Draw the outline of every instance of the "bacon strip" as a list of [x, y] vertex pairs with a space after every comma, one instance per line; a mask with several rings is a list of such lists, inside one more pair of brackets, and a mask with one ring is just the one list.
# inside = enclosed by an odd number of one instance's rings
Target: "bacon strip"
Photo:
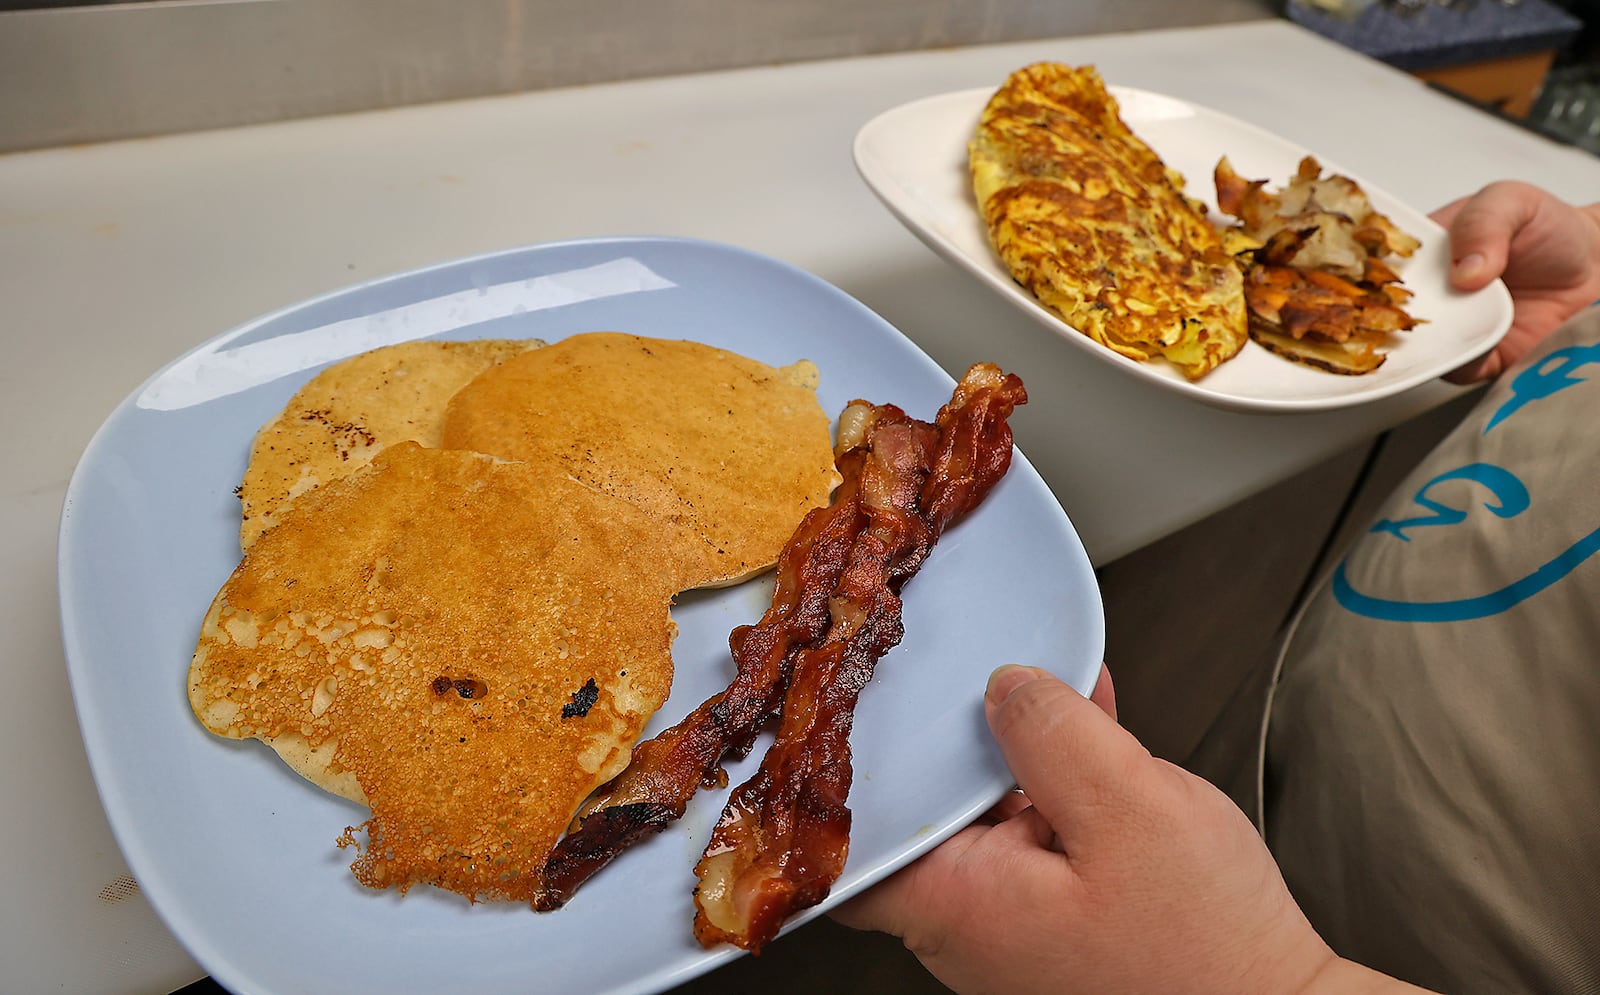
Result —
[[[888, 565], [894, 589], [915, 573], [943, 527], [977, 504], [1008, 467], [1012, 440], [1005, 419], [1015, 405], [1027, 401], [1020, 381], [991, 366], [975, 366], [958, 386], [935, 426], [909, 418], [898, 407], [854, 402], [841, 418], [839, 467], [844, 478], [830, 507], [809, 513], [779, 559], [773, 604], [756, 625], [736, 628], [729, 639], [737, 674], [729, 688], [709, 699], [677, 725], [637, 747], [629, 767], [586, 806], [578, 827], [558, 844], [544, 870], [544, 892], [535, 904], [542, 911], [561, 907], [582, 883], [630, 846], [658, 832], [681, 816], [697, 788], [725, 782], [719, 766], [724, 758], [745, 756], [758, 732], [779, 710], [795, 656], [815, 643], [835, 624], [836, 588], [870, 518], [862, 503], [862, 479], [881, 432], [897, 438], [899, 446], [916, 445], [935, 468], [926, 493], [913, 496], [932, 530], [926, 543], [914, 544]], [[898, 607], [892, 613], [893, 637], [870, 657], [874, 660], [899, 640]]]
[[628, 848], [679, 819], [697, 789], [718, 783], [723, 758], [746, 756], [758, 732], [778, 711], [793, 651], [821, 639], [829, 623], [828, 602], [866, 518], [861, 504], [860, 485], [872, 432], [878, 426], [911, 422], [904, 412], [890, 404], [859, 411], [841, 429], [842, 454], [836, 459], [843, 478], [829, 507], [809, 511], [779, 557], [772, 605], [755, 625], [736, 627], [729, 639], [737, 674], [728, 688], [706, 700], [677, 725], [636, 746], [628, 767], [583, 808], [578, 828], [562, 839], [546, 862], [542, 893], [534, 905], [543, 912], [563, 906], [586, 880]]
[[758, 953], [791, 914], [824, 900], [845, 864], [851, 816], [845, 802], [853, 776], [849, 743], [854, 707], [879, 658], [900, 641], [903, 632], [899, 589], [915, 574], [946, 527], [978, 504], [1009, 468], [1012, 449], [1008, 415], [1027, 398], [1020, 380], [984, 363], [970, 369], [938, 417], [938, 446], [930, 453], [899, 425], [874, 433], [860, 491], [869, 522], [856, 544], [829, 607], [832, 622], [823, 643], [800, 652], [793, 665], [776, 736], [756, 774], [733, 792], [695, 871], [697, 876], [695, 934], [704, 946], [727, 941]]

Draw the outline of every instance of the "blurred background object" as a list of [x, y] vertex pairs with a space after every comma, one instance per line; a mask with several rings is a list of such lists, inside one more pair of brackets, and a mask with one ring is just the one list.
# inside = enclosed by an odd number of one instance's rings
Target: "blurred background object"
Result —
[[[1521, 120], [1528, 119], [1556, 60], [1575, 45], [1584, 30], [1584, 22], [1569, 9], [1551, 0], [1382, 0], [1367, 3], [1352, 15], [1348, 9], [1360, 0], [1287, 0], [1286, 13], [1291, 20], [1359, 52], [1406, 71], [1495, 112]], [[1329, 10], [1327, 4], [1339, 4], [1340, 11]]]
[[1318, 11], [1346, 20], [1353, 20], [1379, 0], [1303, 0], [1303, 6]]
[[1600, 33], [1595, 29], [1600, 23], [1600, 0], [1564, 0], [1563, 7], [1580, 20], [1583, 26], [1575, 39], [1557, 56], [1528, 117], [1543, 129], [1595, 154], [1600, 155]]
[[224, 127], [578, 85], [907, 51], [1267, 19], [1279, 16], [1281, 0], [1120, 0], [1116, 3], [1043, 3], [1033, 0], [789, 0], [762, 3], [740, 0], [219, 0], [86, 4], [47, 0], [0, 0], [0, 152]]
[[1576, 63], [1555, 68], [1550, 72], [1529, 116], [1547, 131], [1600, 156], [1600, 70], [1592, 63]]

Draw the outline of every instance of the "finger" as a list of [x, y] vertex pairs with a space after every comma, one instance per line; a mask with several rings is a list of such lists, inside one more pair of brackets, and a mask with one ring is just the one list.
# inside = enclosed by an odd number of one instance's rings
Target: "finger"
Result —
[[1081, 853], [1087, 839], [1103, 821], [1103, 811], [1124, 809], [1133, 789], [1129, 779], [1150, 759], [1147, 751], [1099, 707], [1053, 675], [1030, 667], [1002, 667], [992, 675], [985, 697], [985, 715], [1009, 767], [1037, 811], [1056, 829], [1069, 853]]
[[1449, 225], [1452, 261], [1449, 281], [1458, 289], [1470, 291], [1483, 287], [1502, 274], [1506, 267], [1511, 242], [1519, 230], [1532, 221], [1539, 209], [1542, 198], [1538, 189], [1523, 183], [1499, 182], [1490, 185], [1460, 205]]
[[1433, 211], [1429, 216], [1433, 221], [1448, 231], [1456, 215], [1469, 198], [1463, 196]]
[[1020, 812], [1030, 807], [1032, 803], [1025, 794], [1019, 790], [1015, 790], [1008, 793], [977, 820], [979, 824], [992, 825], [1011, 819]]
[[1023, 847], [1046, 849], [1052, 848], [1057, 835], [1053, 827], [1035, 807], [1030, 806], [1020, 811], [1013, 817], [993, 827], [988, 831], [995, 836], [985, 839], [985, 846], [1013, 845]]
[[1117, 712], [1114, 688], [1111, 675], [1106, 665], [1102, 663], [1096, 683], [1089, 699], [1099, 707], [1109, 716], [1113, 719], [1117, 719]]
[[956, 863], [992, 829], [969, 827], [962, 830], [931, 852], [855, 897], [830, 910], [829, 916], [849, 928], [883, 932], [901, 938], [928, 918], [941, 915], [950, 895], [948, 867]]
[[1019, 871], [1032, 883], [1050, 888], [1054, 870], [1061, 867], [1054, 828], [1035, 810], [1030, 807], [1013, 818], [991, 828], [968, 827], [920, 859], [857, 896], [828, 911], [829, 916], [849, 928], [882, 932], [907, 939], [940, 935], [972, 912], [972, 902], [995, 898], [997, 875]]
[[1492, 379], [1500, 373], [1503, 367], [1503, 359], [1497, 349], [1490, 352], [1459, 367], [1444, 376], [1445, 381], [1455, 384], [1465, 386]]
[[883, 932], [902, 939], [910, 925], [907, 915], [910, 906], [911, 876], [916, 868], [914, 864], [873, 886], [859, 895], [828, 910], [828, 916], [842, 925], [855, 930]]

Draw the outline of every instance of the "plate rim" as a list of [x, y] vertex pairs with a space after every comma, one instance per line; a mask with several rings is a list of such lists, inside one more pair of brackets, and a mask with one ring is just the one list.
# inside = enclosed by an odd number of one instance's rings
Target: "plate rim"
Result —
[[[57, 615], [70, 690], [95, 789], [118, 846], [157, 917], [208, 974], [243, 991], [257, 990], [254, 979], [235, 972], [234, 960], [225, 949], [205, 942], [210, 936], [181, 915], [187, 903], [167, 872], [141, 877], [140, 870], [159, 869], [163, 861], [149, 849], [126, 804], [108, 805], [106, 799], [124, 797], [128, 788], [118, 782], [106, 738], [111, 732], [100, 723], [84, 721], [86, 703], [99, 706], [81, 613], [90, 609], [79, 588], [89, 583], [70, 561], [79, 541], [77, 511], [92, 472], [104, 461], [103, 452], [150, 384], [195, 355], [220, 349], [262, 326], [305, 309], [369, 289], [410, 281], [435, 272], [503, 258], [601, 246], [680, 245], [706, 252], [731, 254], [773, 269], [859, 311], [863, 318], [899, 339], [941, 383], [952, 388], [956, 380], [898, 328], [843, 289], [792, 263], [742, 246], [695, 237], [662, 235], [605, 235], [523, 244], [437, 261], [351, 283], [268, 311], [209, 337], [159, 366], [113, 406], [84, 446], [64, 491], [56, 533]], [[782, 927], [785, 934], [911, 862], [961, 830], [1002, 796], [1007, 788], [997, 785], [972, 802], [959, 816], [896, 851], [844, 887], [835, 888], [828, 901], [794, 916]], [[1092, 598], [1094, 629], [1079, 642], [1097, 659], [1103, 659], [1105, 644], [1104, 610], [1091, 565], [1075, 525], [1025, 454], [1013, 446], [1013, 469], [1022, 468], [1057, 510], [1088, 584], [1083, 593]], [[745, 953], [726, 946], [697, 959], [660, 963], [628, 981], [603, 990], [615, 995], [653, 991], [697, 977]], [[1069, 653], [1057, 661], [1064, 670], [1072, 665]]]

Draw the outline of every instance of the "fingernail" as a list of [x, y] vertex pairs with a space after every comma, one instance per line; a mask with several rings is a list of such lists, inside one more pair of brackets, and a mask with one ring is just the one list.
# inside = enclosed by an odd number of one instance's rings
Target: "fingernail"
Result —
[[1036, 667], [1016, 665], [1004, 665], [993, 671], [986, 686], [985, 697], [989, 703], [998, 704], [1005, 701], [1020, 685], [1048, 676], [1048, 672]]
[[1484, 255], [1480, 253], [1472, 253], [1454, 262], [1452, 275], [1457, 278], [1466, 279], [1476, 276], [1482, 269], [1486, 262]]

